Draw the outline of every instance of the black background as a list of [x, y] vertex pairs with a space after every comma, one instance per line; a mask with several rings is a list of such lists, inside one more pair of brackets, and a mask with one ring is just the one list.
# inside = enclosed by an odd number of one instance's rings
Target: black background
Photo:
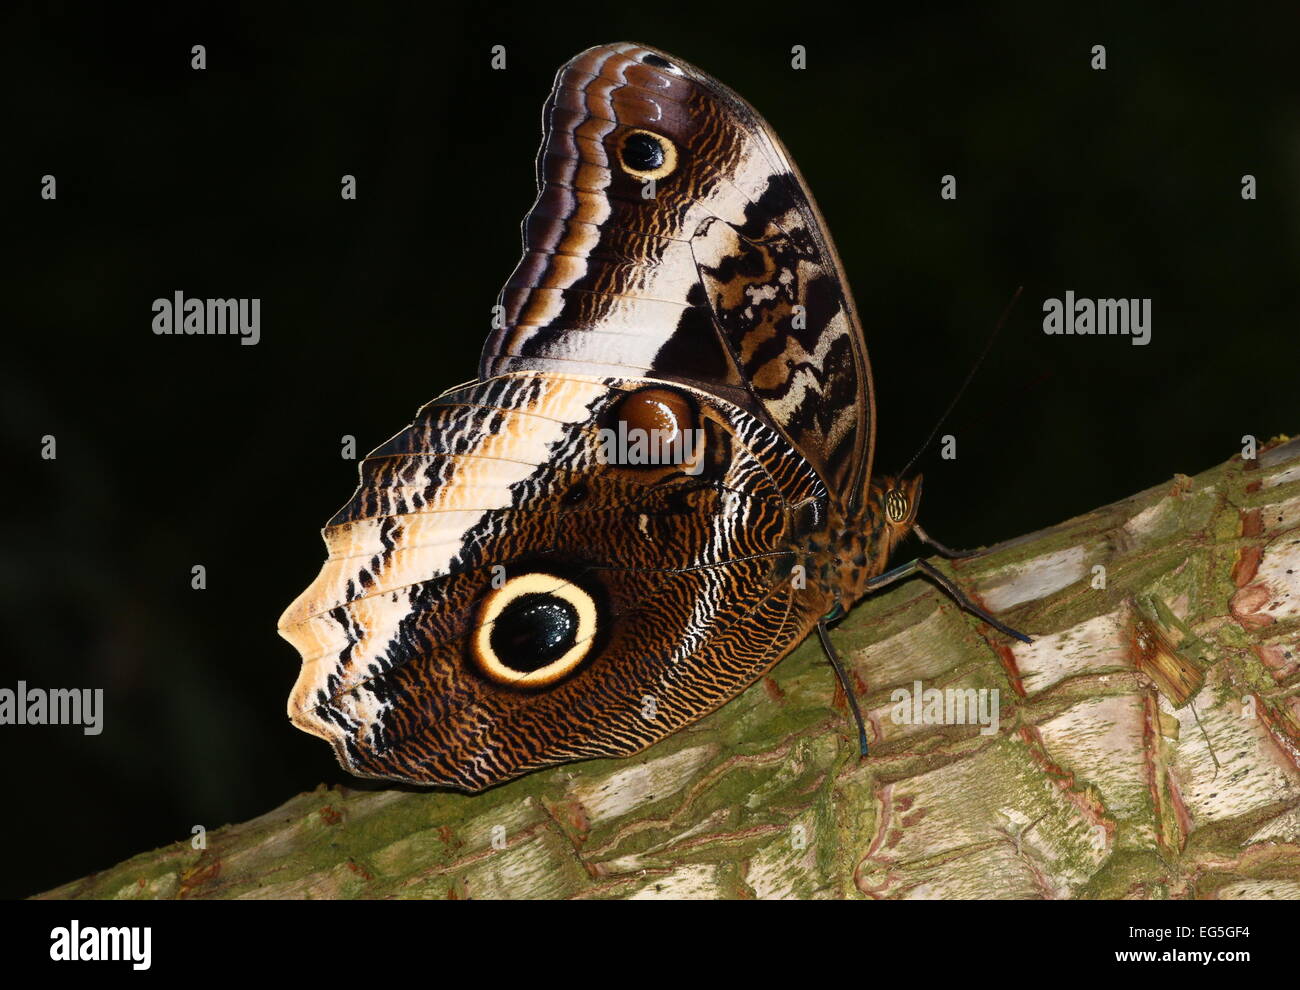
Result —
[[[1023, 300], [945, 431], [959, 438], [955, 462], [927, 456], [922, 522], [954, 546], [991, 543], [1060, 521], [1169, 478], [1210, 468], [1240, 450], [1241, 437], [1300, 430], [1294, 375], [1300, 221], [1300, 104], [1296, 100], [1296, 16], [1239, 6], [1194, 14], [1098, 7], [1074, 17], [1015, 2], [962, 13], [850, 14], [806, 1], [650, 7], [554, 1], [517, 9], [475, 5], [472, 11], [212, 5], [183, 12], [7, 12], [3, 26], [5, 225], [0, 427], [8, 505], [0, 520], [0, 687], [103, 687], [106, 731], [90, 738], [74, 727], [0, 727], [4, 779], [2, 896], [29, 895], [169, 841], [258, 814], [320, 781], [347, 782], [327, 746], [289, 727], [283, 707], [299, 658], [274, 632], [278, 614], [314, 576], [324, 555], [318, 529], [352, 492], [357, 465], [339, 458], [341, 436], [353, 434], [362, 453], [397, 432], [439, 390], [472, 377], [497, 292], [519, 257], [519, 221], [531, 203], [540, 111], [557, 66], [590, 44], [634, 39], [668, 50], [727, 82], [766, 116], [801, 166], [834, 233], [863, 318], [878, 387], [878, 468], [896, 470], [909, 459], [955, 391], [1017, 284]], [[1152, 298], [1153, 342], [1043, 335], [1041, 301], [1070, 289], [1083, 296]], [[151, 302], [181, 289], [190, 297], [261, 297], [262, 341], [153, 335]], [[489, 71], [491, 45], [507, 45], [508, 71]], [[340, 200], [342, 174], [357, 176], [359, 200]], [[1242, 174], [1258, 177], [1259, 200], [1240, 199]], [[957, 175], [959, 199], [939, 199], [943, 174]], [[207, 566], [208, 590], [190, 590], [190, 567]], [[39, 459], [42, 435], [57, 436], [58, 460]], [[807, 45], [808, 69], [790, 69], [791, 45]], [[1091, 45], [1107, 45], [1108, 69], [1090, 69]], [[190, 69], [191, 45], [207, 46], [207, 71]], [[40, 179], [57, 176], [58, 200], [40, 200]]]

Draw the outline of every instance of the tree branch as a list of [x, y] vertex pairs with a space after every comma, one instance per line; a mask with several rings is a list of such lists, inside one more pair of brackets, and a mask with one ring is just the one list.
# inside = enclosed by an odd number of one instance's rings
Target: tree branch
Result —
[[[42, 895], [49, 898], [300, 897], [1300, 897], [1300, 440], [1156, 488], [976, 557], [939, 565], [986, 608], [1034, 637], [1033, 645], [1013, 643], [964, 613], [922, 579], [864, 601], [833, 633], [869, 721], [872, 756], [860, 763], [852, 719], [814, 635], [759, 683], [715, 714], [629, 760], [591, 761], [533, 774], [475, 797], [455, 793], [318, 788], [257, 819], [210, 833], [204, 851], [183, 840]], [[997, 691], [997, 725], [912, 723], [925, 709], [928, 688]]]

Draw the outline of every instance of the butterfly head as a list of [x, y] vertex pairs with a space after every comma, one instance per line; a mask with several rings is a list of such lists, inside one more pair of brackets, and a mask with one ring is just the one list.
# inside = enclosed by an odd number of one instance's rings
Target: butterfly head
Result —
[[922, 475], [916, 475], [910, 478], [902, 479], [887, 476], [879, 477], [873, 482], [870, 502], [875, 515], [885, 547], [890, 551], [910, 532], [916, 521], [922, 486]]

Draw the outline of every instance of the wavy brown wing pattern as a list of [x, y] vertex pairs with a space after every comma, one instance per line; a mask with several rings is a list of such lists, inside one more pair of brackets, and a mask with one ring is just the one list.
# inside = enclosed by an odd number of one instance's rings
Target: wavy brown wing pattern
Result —
[[537, 160], [538, 198], [523, 224], [524, 256], [502, 292], [503, 326], [491, 335], [481, 359], [480, 377], [521, 369], [649, 377], [704, 384], [771, 424], [789, 440], [836, 493], [855, 499], [869, 475], [874, 423], [871, 379], [863, 338], [836, 252], [809, 191], [779, 140], [753, 108], [708, 74], [653, 48], [627, 43], [594, 47], [561, 68], [543, 113], [543, 144]]
[[[342, 765], [356, 774], [477, 790], [538, 767], [585, 757], [631, 755], [710, 711], [741, 691], [798, 643], [829, 605], [824, 592], [790, 581], [797, 506], [826, 497], [820, 479], [777, 433], [748, 413], [703, 391], [659, 382], [523, 372], [456, 389], [424, 407], [416, 421], [363, 461], [360, 488], [324, 530], [330, 556], [319, 576], [281, 617], [281, 633], [301, 651], [304, 663], [288, 705], [294, 724], [331, 742]], [[666, 407], [701, 438], [687, 464], [610, 464], [602, 452], [602, 431]]]

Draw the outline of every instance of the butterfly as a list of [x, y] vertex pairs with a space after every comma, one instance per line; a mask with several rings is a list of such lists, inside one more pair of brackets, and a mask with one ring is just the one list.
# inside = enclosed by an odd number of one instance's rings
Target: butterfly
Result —
[[[865, 594], [901, 577], [924, 572], [997, 629], [1021, 636], [980, 611], [925, 560], [886, 571], [891, 552], [916, 526], [921, 478], [872, 477], [876, 404], [864, 338], [838, 255], [807, 186], [773, 129], [744, 100], [705, 73], [657, 49], [622, 42], [588, 49], [560, 68], [543, 112], [543, 140], [536, 164], [538, 198], [523, 222], [524, 255], [502, 291], [475, 381], [450, 389], [422, 408], [415, 421], [362, 461], [359, 488], [322, 531], [329, 555], [317, 579], [283, 612], [278, 630], [303, 656], [287, 708], [294, 725], [331, 743], [342, 766], [357, 775], [477, 791], [536, 769], [578, 759], [634, 755], [739, 695], [816, 629], [844, 680], [825, 627]], [[845, 682], [864, 755], [866, 735], [853, 692]]]

